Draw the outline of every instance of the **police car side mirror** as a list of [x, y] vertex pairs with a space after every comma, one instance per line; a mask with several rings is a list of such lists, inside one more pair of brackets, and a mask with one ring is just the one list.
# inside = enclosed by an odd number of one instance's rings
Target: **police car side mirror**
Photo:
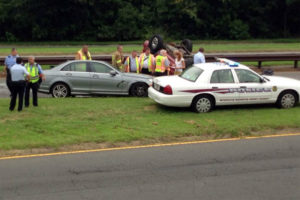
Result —
[[116, 76], [117, 74], [117, 72], [113, 70], [111, 70], [110, 73], [111, 76]]
[[260, 83], [265, 83], [265, 80], [262, 78], [260, 78]]

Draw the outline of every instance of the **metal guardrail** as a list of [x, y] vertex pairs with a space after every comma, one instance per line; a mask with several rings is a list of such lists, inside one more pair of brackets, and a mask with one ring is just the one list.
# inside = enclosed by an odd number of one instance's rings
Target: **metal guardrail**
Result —
[[[225, 58], [240, 62], [258, 62], [257, 68], [261, 68], [262, 66], [262, 62], [269, 61], [293, 61], [294, 63], [294, 68], [298, 68], [298, 62], [300, 59], [300, 52], [287, 52], [283, 53], [211, 53], [205, 54], [206, 60], [209, 62], [215, 61], [215, 57], [218, 57]], [[43, 65], [43, 64], [50, 65], [56, 65], [64, 62], [70, 60], [74, 60], [74, 56], [70, 55], [66, 55], [62, 56], [36, 56], [36, 62]], [[93, 60], [99, 60], [109, 62], [111, 62], [111, 55], [95, 55], [94, 57], [93, 55]], [[4, 63], [4, 61], [5, 57], [0, 57], [0, 63]], [[23, 59], [27, 59], [26, 55], [25, 57], [24, 55]]]

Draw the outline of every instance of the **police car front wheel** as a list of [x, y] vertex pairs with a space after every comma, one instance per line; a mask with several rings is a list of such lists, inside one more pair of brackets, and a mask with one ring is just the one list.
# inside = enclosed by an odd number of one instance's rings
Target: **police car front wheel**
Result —
[[203, 95], [196, 97], [193, 102], [192, 107], [195, 112], [202, 113], [210, 112], [214, 107], [214, 102], [212, 98], [208, 95]]
[[278, 98], [277, 104], [279, 108], [282, 108], [286, 109], [291, 108], [295, 106], [297, 102], [297, 94], [296, 96], [295, 92], [291, 91], [287, 91], [280, 94], [280, 96]]

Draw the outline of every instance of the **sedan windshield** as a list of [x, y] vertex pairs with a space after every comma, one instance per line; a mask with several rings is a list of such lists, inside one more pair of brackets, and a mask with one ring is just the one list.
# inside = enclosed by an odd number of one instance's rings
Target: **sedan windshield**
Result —
[[194, 66], [190, 68], [189, 68], [183, 72], [180, 76], [181, 78], [191, 81], [195, 82], [202, 73], [204, 71], [198, 67], [194, 67]]

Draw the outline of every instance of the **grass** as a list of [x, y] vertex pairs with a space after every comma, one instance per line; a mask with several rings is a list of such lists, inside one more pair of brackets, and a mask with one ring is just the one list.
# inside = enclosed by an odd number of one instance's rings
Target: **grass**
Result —
[[[194, 47], [193, 49], [195, 53], [199, 47], [205, 47], [206, 53], [227, 52], [271, 52], [278, 51], [276, 52], [289, 51], [300, 51], [300, 40], [297, 39], [293, 40], [256, 40], [234, 41], [214, 41], [200, 40], [194, 41]], [[78, 42], [55, 43], [53, 42], [48, 43], [20, 43], [12, 44], [4, 43], [0, 44], [0, 56], [6, 56], [10, 51], [11, 47], [16, 47], [18, 50], [20, 55], [74, 55], [82, 47], [82, 43]], [[119, 42], [104, 42], [100, 43], [95, 42], [90, 44], [89, 49], [92, 55], [101, 54], [110, 54], [116, 50], [116, 46]], [[142, 51], [142, 41], [134, 41], [132, 42], [123, 42], [124, 46], [124, 52], [127, 53], [131, 52], [133, 50]], [[178, 44], [181, 41], [177, 41]]]
[[274, 108], [273, 106], [239, 107], [220, 108], [210, 113], [204, 114], [197, 114], [192, 112], [188, 109], [179, 109], [163, 107], [158, 105], [151, 100], [147, 98], [113, 97], [104, 97], [100, 98], [95, 98], [39, 99], [39, 108], [30, 107], [20, 113], [8, 111], [9, 99], [0, 99], [0, 150], [26, 149], [37, 148], [58, 148], [64, 145], [80, 144], [89, 142], [113, 144], [117, 142], [129, 142], [139, 140], [145, 141], [150, 140], [158, 141], [165, 140], [169, 141], [179, 137], [192, 136], [200, 136], [213, 138], [234, 137], [252, 134], [258, 132], [262, 134], [267, 131], [275, 131], [286, 128], [300, 128], [300, 106], [287, 110]]

